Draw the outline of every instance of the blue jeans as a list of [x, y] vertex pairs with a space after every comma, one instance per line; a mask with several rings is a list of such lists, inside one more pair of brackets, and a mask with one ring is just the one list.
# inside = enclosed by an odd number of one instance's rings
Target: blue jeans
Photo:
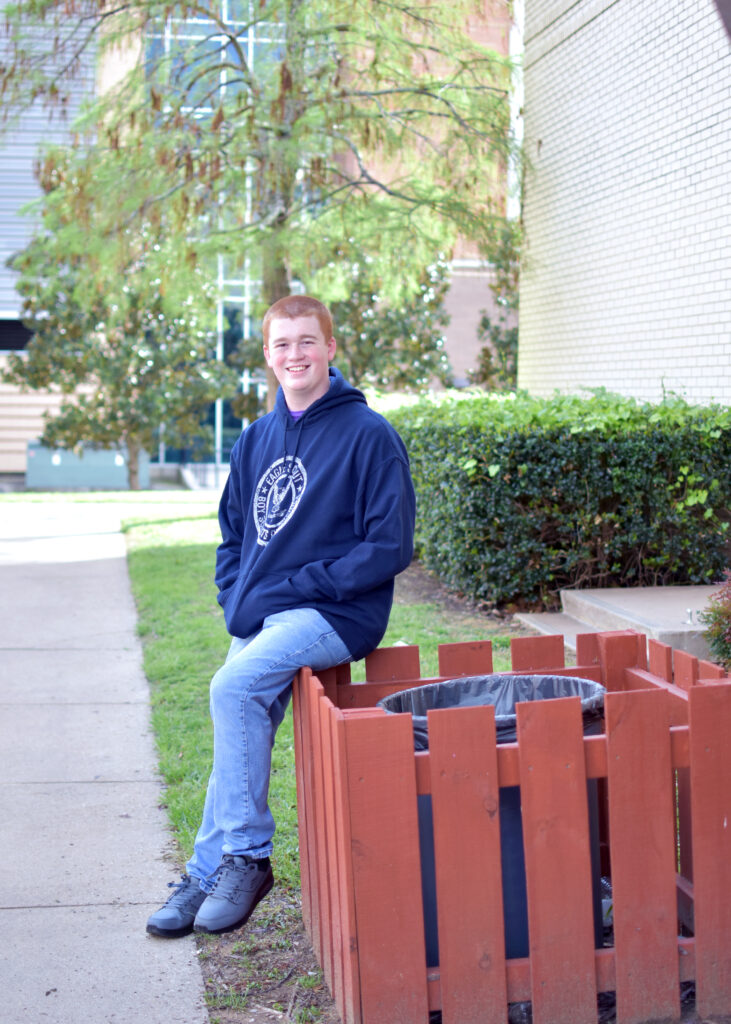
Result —
[[266, 617], [260, 631], [245, 639], [233, 638], [225, 664], [213, 677], [210, 690], [210, 707], [214, 730], [214, 755], [202, 820], [187, 871], [202, 882], [202, 889], [211, 889], [206, 879], [215, 872], [224, 854], [243, 855], [260, 858], [270, 855], [275, 825], [268, 803], [272, 748], [276, 732], [283, 719], [291, 694], [293, 678], [301, 667], [307, 666], [319, 670], [350, 661], [351, 655], [341, 638], [319, 612], [310, 608], [298, 608]]

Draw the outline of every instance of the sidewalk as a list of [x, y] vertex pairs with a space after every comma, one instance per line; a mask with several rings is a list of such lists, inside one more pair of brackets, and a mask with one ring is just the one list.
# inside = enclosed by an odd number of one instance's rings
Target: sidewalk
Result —
[[116, 506], [47, 501], [0, 504], [0, 817], [3, 829], [4, 868], [0, 876], [0, 985], [3, 1021], [9, 1024], [79, 1024], [208, 1024], [201, 974], [192, 937], [174, 941], [157, 940], [144, 934], [146, 918], [166, 898], [166, 884], [178, 876], [173, 864], [149, 719], [149, 704]]

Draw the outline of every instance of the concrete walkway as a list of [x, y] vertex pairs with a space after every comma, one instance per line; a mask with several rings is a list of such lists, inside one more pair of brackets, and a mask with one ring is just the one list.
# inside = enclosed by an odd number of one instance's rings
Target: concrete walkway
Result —
[[174, 941], [155, 940], [145, 934], [146, 917], [165, 899], [167, 882], [178, 876], [173, 864], [149, 719], [148, 687], [142, 670], [118, 511], [113, 506], [52, 501], [0, 502], [0, 819], [2, 823], [3, 869], [0, 873], [0, 984], [3, 1024], [108, 1024], [207, 1024], [202, 979], [192, 937]]

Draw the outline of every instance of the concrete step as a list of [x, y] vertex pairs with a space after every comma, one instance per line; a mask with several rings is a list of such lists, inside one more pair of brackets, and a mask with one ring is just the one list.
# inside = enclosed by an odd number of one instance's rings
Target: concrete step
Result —
[[597, 631], [583, 622], [563, 612], [547, 612], [545, 613], [518, 613], [513, 617], [522, 624], [536, 633], [546, 635], [563, 635], [565, 646], [571, 651], [576, 652], [576, 634]]
[[602, 588], [582, 590], [565, 590], [561, 592], [562, 612], [544, 613], [519, 613], [515, 618], [529, 628], [540, 634], [563, 634], [566, 646], [575, 651], [577, 633], [630, 629], [635, 629], [649, 637], [702, 658], [709, 658], [710, 654], [698, 616], [707, 606], [711, 595], [718, 591], [719, 585], [701, 586], [683, 586], [622, 588]]

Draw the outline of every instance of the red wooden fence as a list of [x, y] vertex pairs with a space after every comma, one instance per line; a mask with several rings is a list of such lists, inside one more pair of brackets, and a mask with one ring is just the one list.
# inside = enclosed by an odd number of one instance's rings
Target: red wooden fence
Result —
[[[576, 668], [564, 668], [561, 637], [522, 638], [512, 641], [512, 670], [583, 676], [606, 686], [605, 734], [584, 736], [578, 696], [518, 705], [517, 742], [497, 745], [493, 708], [454, 708], [429, 712], [429, 752], [414, 753], [411, 716], [387, 714], [373, 705], [383, 696], [421, 683], [417, 647], [382, 648], [366, 660], [367, 683], [350, 684], [348, 666], [314, 676], [304, 669], [295, 686], [295, 732], [304, 921], [344, 1024], [427, 1024], [430, 1011], [441, 1010], [443, 1024], [506, 1024], [509, 1003], [531, 1000], [534, 1024], [589, 1024], [597, 1019], [597, 993], [615, 991], [617, 1024], [680, 1018], [680, 981], [695, 980], [697, 1013], [702, 1017], [731, 1015], [731, 680], [716, 667], [630, 631], [579, 636]], [[505, 959], [498, 790], [520, 784], [530, 937], [529, 957]], [[416, 794], [430, 794], [433, 808], [440, 966], [427, 969]], [[613, 945], [595, 949], [586, 779], [599, 780], [602, 874], [612, 877]], [[492, 672], [490, 643], [444, 645], [440, 651], [440, 678]]]

